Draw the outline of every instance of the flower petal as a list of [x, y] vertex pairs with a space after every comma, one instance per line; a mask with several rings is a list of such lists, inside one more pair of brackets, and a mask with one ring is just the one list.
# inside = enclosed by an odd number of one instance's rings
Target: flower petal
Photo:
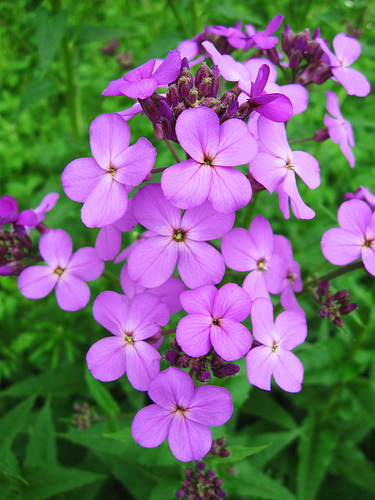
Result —
[[42, 235], [39, 241], [39, 250], [42, 257], [52, 270], [56, 270], [58, 267], [62, 270], [66, 268], [71, 257], [72, 253], [72, 240], [68, 233], [60, 229], [51, 229]]
[[246, 357], [247, 374], [249, 383], [261, 389], [271, 391], [271, 377], [274, 369], [277, 362], [277, 358], [276, 354], [272, 352], [272, 348], [265, 346], [259, 346], [250, 350]]
[[212, 346], [210, 338], [210, 328], [212, 323], [212, 319], [210, 316], [201, 314], [191, 314], [181, 319], [177, 326], [176, 333], [176, 340], [185, 353], [193, 357], [197, 357], [206, 355]]
[[212, 311], [213, 318], [223, 318], [223, 317], [240, 322], [245, 320], [250, 313], [251, 307], [251, 300], [247, 293], [239, 285], [232, 283], [227, 283], [217, 292]]
[[129, 300], [124, 295], [111, 291], [106, 291], [99, 294], [96, 298], [93, 305], [93, 315], [95, 320], [114, 335], [118, 336], [123, 334], [123, 325], [124, 325], [128, 314], [129, 306]]
[[143, 391], [148, 391], [150, 384], [158, 374], [160, 370], [160, 361], [161, 357], [158, 351], [148, 343], [141, 341], [137, 341], [132, 344], [126, 344], [126, 370], [129, 381], [136, 390]]
[[198, 207], [189, 209], [184, 213], [181, 225], [181, 230], [186, 231], [189, 239], [200, 241], [205, 241], [217, 239], [229, 232], [233, 225], [235, 217], [235, 213], [229, 214], [223, 214], [219, 213], [214, 209], [208, 200]]
[[197, 386], [195, 390], [194, 396], [189, 408], [188, 414], [188, 418], [198, 423], [210, 426], [219, 426], [224, 424], [231, 418], [233, 411], [233, 405], [230, 392], [226, 388], [207, 385]]
[[188, 419], [182, 414], [178, 412], [174, 416], [170, 428], [168, 438], [169, 445], [172, 452], [177, 459], [183, 462], [187, 462], [193, 460], [199, 460], [205, 456], [209, 451], [212, 445], [212, 437], [211, 432], [208, 426], [200, 424]]
[[269, 347], [273, 348], [273, 334], [274, 330], [273, 311], [272, 301], [264, 298], [259, 298], [253, 302], [252, 306], [251, 315], [253, 334], [254, 338], [259, 342]]
[[81, 158], [74, 160], [67, 165], [64, 170], [61, 177], [62, 184], [65, 194], [72, 200], [78, 202], [85, 202], [90, 193], [94, 190], [96, 186], [101, 179], [105, 172], [93, 158]]
[[190, 406], [194, 393], [194, 384], [190, 376], [182, 370], [174, 367], [170, 367], [159, 373], [155, 379], [151, 383], [148, 392], [149, 396], [155, 403], [169, 411], [175, 411], [177, 407], [186, 409]]
[[167, 438], [172, 418], [169, 411], [155, 404], [152, 404], [142, 409], [136, 414], [132, 424], [132, 435], [135, 441], [140, 445], [147, 448], [153, 448], [158, 446]]
[[306, 318], [304, 314], [297, 311], [285, 311], [278, 315], [275, 321], [275, 340], [278, 344], [278, 345], [284, 349], [290, 350], [304, 342], [307, 334], [307, 329]]
[[227, 318], [222, 318], [220, 321], [220, 326], [212, 325], [211, 328], [211, 342], [216, 352], [226, 361], [232, 361], [240, 359], [247, 354], [252, 344], [252, 337], [248, 329], [240, 323]]
[[60, 275], [55, 288], [57, 302], [60, 308], [67, 311], [76, 311], [83, 308], [88, 304], [90, 297], [90, 290], [87, 284], [82, 280], [67, 270]]
[[123, 338], [115, 337], [106, 337], [93, 344], [89, 350], [86, 357], [87, 365], [93, 377], [103, 382], [108, 382], [116, 380], [122, 376], [123, 376], [126, 370], [126, 364], [125, 343]]
[[57, 282], [59, 275], [53, 272], [49, 266], [32, 266], [23, 270], [18, 277], [18, 286], [22, 295], [31, 299], [37, 299], [46, 297], [53, 289]]
[[104, 264], [103, 260], [99, 257], [94, 247], [83, 247], [76, 251], [72, 256], [67, 266], [70, 271], [76, 276], [85, 281], [90, 281], [98, 279], [104, 271]]
[[212, 183], [208, 198], [215, 210], [221, 213], [230, 214], [247, 205], [250, 201], [252, 193], [251, 185], [247, 177], [242, 172], [230, 167], [223, 167], [215, 166], [212, 171]]
[[304, 370], [301, 361], [292, 353], [287, 350], [285, 350], [281, 347], [277, 347], [277, 362], [274, 367], [273, 374], [276, 383], [285, 391], [294, 393], [301, 391], [301, 382], [302, 384]]
[[324, 233], [321, 242], [322, 251], [325, 258], [334, 265], [346, 265], [361, 257], [361, 252], [364, 239], [360, 240], [360, 236], [346, 230], [338, 228], [333, 228]]
[[223, 236], [221, 244], [221, 250], [225, 263], [228, 267], [237, 271], [249, 271], [253, 269], [256, 269], [257, 265], [255, 258], [253, 255], [255, 245], [248, 231], [242, 227], [233, 229], [227, 234]]
[[215, 165], [224, 167], [229, 166], [236, 166], [243, 165], [250, 162], [255, 156], [258, 150], [257, 144], [250, 132], [247, 126], [242, 120], [236, 119], [229, 119], [220, 126], [220, 141], [217, 155], [211, 165]]

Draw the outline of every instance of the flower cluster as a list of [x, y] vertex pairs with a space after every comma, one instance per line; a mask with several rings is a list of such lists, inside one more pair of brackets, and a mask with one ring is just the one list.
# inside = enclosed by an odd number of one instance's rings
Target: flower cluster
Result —
[[344, 322], [341, 316], [346, 315], [355, 310], [356, 310], [358, 305], [355, 303], [351, 303], [348, 290], [342, 290], [333, 294], [329, 288], [329, 284], [328, 280], [324, 280], [318, 285], [317, 294], [319, 298], [319, 303], [321, 306], [318, 312], [319, 317], [323, 318], [326, 317], [336, 325], [342, 327]]
[[[138, 411], [132, 425], [132, 436], [142, 446], [153, 449], [166, 439], [173, 454], [180, 461], [200, 460], [211, 450], [215, 455], [228, 456], [224, 441], [213, 443], [209, 427], [225, 425], [233, 413], [231, 394], [225, 387], [209, 385], [212, 376], [222, 379], [235, 375], [240, 369], [233, 361], [245, 360], [249, 383], [269, 392], [272, 376], [279, 388], [292, 393], [302, 390], [303, 364], [292, 351], [306, 340], [307, 322], [297, 294], [303, 291], [299, 265], [294, 259], [292, 245], [284, 235], [274, 233], [269, 219], [253, 212], [258, 191], [264, 198], [276, 191], [282, 215], [288, 220], [291, 208], [296, 219], [312, 219], [316, 213], [302, 199], [297, 186], [297, 177], [311, 190], [320, 187], [320, 163], [306, 151], [291, 150], [284, 123], [307, 110], [310, 87], [332, 78], [343, 85], [350, 95], [364, 96], [371, 90], [365, 76], [349, 67], [360, 54], [360, 43], [340, 33], [333, 39], [334, 55], [317, 30], [311, 38], [308, 29], [296, 35], [286, 25], [281, 44], [285, 59], [276, 47], [278, 39], [275, 33], [284, 19], [281, 14], [272, 19], [264, 31], [257, 32], [253, 26], [207, 27], [192, 40], [184, 41], [163, 60], [149, 61], [108, 84], [102, 96], [126, 96], [138, 101], [129, 109], [96, 117], [89, 127], [91, 156], [72, 160], [64, 169], [61, 180], [66, 196], [82, 204], [81, 219], [87, 228], [100, 228], [95, 245], [74, 251], [71, 237], [61, 229], [50, 229], [41, 222], [56, 201], [56, 194], [45, 198], [39, 208], [18, 213], [18, 204], [10, 195], [0, 198], [0, 274], [19, 274], [18, 285], [23, 296], [40, 300], [54, 289], [59, 307], [72, 312], [87, 306], [91, 292], [86, 282], [100, 278], [106, 261], [122, 262], [117, 291], [105, 290], [93, 302], [93, 318], [112, 335], [96, 340], [85, 357], [91, 374], [102, 383], [117, 380], [125, 374], [134, 389], [146, 392], [153, 403]], [[323, 254], [332, 264], [345, 265], [361, 257], [368, 272], [375, 276], [375, 234], [374, 197], [363, 188], [340, 207], [338, 217], [340, 228], [329, 229], [322, 237]], [[326, 128], [316, 132], [312, 140], [330, 139], [339, 145], [352, 168], [355, 162], [352, 150], [354, 139], [350, 123], [343, 118], [335, 94], [327, 90]], [[189, 470], [178, 498], [225, 498], [220, 479], [198, 462], [195, 471]], [[131, 144], [130, 119], [141, 112], [153, 123], [156, 139], [165, 141], [175, 160], [160, 168], [153, 168], [158, 151], [145, 136]], [[334, 295], [320, 287], [321, 315], [328, 315], [337, 325], [342, 315], [354, 309], [345, 290]], [[137, 227], [137, 238], [124, 250], [120, 235]], [[33, 253], [30, 227], [40, 232], [39, 252]], [[282, 312], [274, 319], [272, 295], [279, 295]], [[237, 48], [247, 53], [245, 62], [239, 62], [230, 55]], [[290, 78], [285, 86], [278, 83], [278, 70]], [[163, 338], [169, 334], [171, 349], [163, 349]], [[164, 370], [163, 358], [171, 365]], [[31, 265], [43, 260], [46, 265]]]

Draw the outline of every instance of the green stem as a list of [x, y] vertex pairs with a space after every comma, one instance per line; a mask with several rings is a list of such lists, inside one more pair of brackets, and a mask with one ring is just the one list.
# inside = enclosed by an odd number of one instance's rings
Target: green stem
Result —
[[80, 104], [80, 98], [77, 85], [75, 72], [74, 71], [74, 53], [73, 46], [69, 44], [65, 36], [62, 42], [62, 57], [65, 69], [66, 83], [66, 97], [69, 114], [73, 132], [76, 139], [80, 139], [82, 127], [81, 127]]
[[178, 163], [182, 161], [181, 160], [178, 155], [172, 143], [168, 139], [164, 138], [164, 140], [167, 146], [171, 152], [174, 158]]
[[179, 8], [175, 5], [173, 0], [167, 0], [167, 5], [169, 6], [173, 13], [184, 34], [185, 38], [190, 39], [191, 37], [190, 32], [185, 22], [183, 17], [180, 13]]
[[303, 138], [293, 140], [289, 140], [289, 144], [292, 144], [304, 142], [312, 140], [315, 140], [315, 137], [313, 136], [309, 137]]
[[[346, 265], [317, 278], [310, 280], [304, 285], [304, 290], [318, 285], [321, 281], [333, 279], [340, 276], [350, 272], [354, 270], [364, 268], [363, 260], [359, 260]], [[303, 291], [298, 293], [303, 294]]]
[[117, 285], [119, 284], [119, 278], [117, 277], [113, 274], [106, 270], [104, 270], [103, 275], [104, 276], [111, 281]]

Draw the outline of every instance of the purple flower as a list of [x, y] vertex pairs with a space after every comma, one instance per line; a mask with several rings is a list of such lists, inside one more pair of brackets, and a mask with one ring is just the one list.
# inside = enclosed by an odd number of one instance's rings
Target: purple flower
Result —
[[45, 217], [47, 212], [53, 209], [60, 195], [57, 193], [49, 193], [44, 197], [39, 205], [34, 209], [33, 210], [34, 212], [37, 216], [37, 224], [39, 224], [43, 221]]
[[243, 287], [249, 295], [252, 301], [259, 297], [265, 297], [269, 298], [269, 292], [274, 293], [279, 293], [282, 288], [282, 281], [286, 271], [286, 265], [283, 259], [279, 256], [273, 253], [274, 247], [274, 239], [272, 229], [269, 222], [263, 216], [259, 215], [253, 219], [249, 231], [243, 228], [236, 228], [232, 230], [227, 234], [223, 236], [221, 248], [225, 263], [230, 268], [240, 272], [251, 271], [249, 275], [244, 279]]
[[202, 285], [219, 283], [224, 275], [225, 269], [223, 258], [219, 252], [205, 241], [219, 238], [231, 229], [234, 221], [234, 214], [218, 214], [208, 202], [198, 207], [187, 210], [181, 218], [181, 210], [173, 206], [164, 196], [159, 184], [149, 184], [138, 191], [133, 199], [133, 207], [134, 215], [141, 224], [152, 232], [148, 237], [139, 241], [130, 254], [128, 262], [128, 271], [131, 277], [140, 284], [148, 288], [156, 287], [166, 282], [173, 273], [176, 263], [182, 280], [190, 288], [195, 288]]
[[181, 293], [187, 289], [180, 279], [173, 277], [169, 278], [166, 282], [159, 286], [154, 288], [146, 288], [133, 280], [130, 276], [127, 269], [127, 264], [125, 264], [121, 270], [120, 279], [121, 288], [129, 299], [133, 299], [138, 294], [142, 292], [148, 292], [158, 296], [160, 300], [168, 306], [171, 315], [179, 312], [182, 308], [180, 298]]
[[341, 113], [338, 98], [332, 91], [326, 91], [327, 101], [327, 110], [332, 116], [325, 114], [324, 119], [324, 123], [328, 130], [329, 136], [334, 143], [340, 144], [340, 148], [352, 168], [355, 166], [355, 159], [351, 147], [355, 146], [354, 136], [352, 127], [349, 121], [345, 120]]
[[82, 220], [87, 227], [104, 227], [117, 221], [126, 213], [128, 202], [128, 192], [143, 181], [154, 165], [156, 150], [146, 138], [141, 137], [134, 145], [130, 146], [130, 128], [120, 115], [113, 113], [98, 116], [90, 125], [90, 140], [91, 150], [94, 158], [82, 158], [74, 160], [67, 165], [62, 174], [62, 182], [65, 193], [71, 200], [84, 203], [81, 213]]
[[375, 276], [375, 216], [370, 207], [366, 202], [359, 200], [350, 200], [343, 203], [338, 210], [338, 221], [341, 228], [334, 228], [329, 230], [323, 235], [321, 243], [323, 255], [331, 263], [337, 265], [346, 265], [361, 257], [365, 267], [368, 272]]
[[319, 165], [316, 159], [306, 152], [300, 151], [292, 151], [288, 143], [286, 134], [285, 125], [272, 122], [261, 116], [258, 120], [258, 132], [260, 143], [262, 149], [250, 164], [249, 168], [251, 173], [256, 180], [268, 189], [271, 194], [276, 189], [280, 198], [280, 208], [285, 218], [289, 218], [289, 205], [288, 201], [290, 196], [293, 213], [297, 218], [310, 219], [315, 216], [315, 212], [304, 203], [297, 189], [295, 173], [299, 176], [310, 189], [316, 189], [320, 184], [320, 173]]
[[329, 50], [324, 40], [317, 38], [317, 41], [322, 49], [328, 57], [332, 68], [332, 74], [345, 89], [349, 95], [353, 95], [363, 97], [368, 95], [371, 89], [370, 84], [363, 74], [349, 67], [359, 56], [361, 52], [361, 46], [359, 41], [344, 34], [340, 33], [335, 36], [333, 42], [334, 54]]
[[114, 223], [101, 228], [97, 236], [95, 244], [95, 248], [99, 256], [105, 261], [114, 259], [121, 249], [121, 233], [131, 231], [138, 223], [133, 214], [132, 207], [132, 199], [129, 199], [127, 209], [124, 215]]
[[271, 301], [260, 297], [253, 303], [251, 315], [254, 338], [262, 344], [250, 350], [246, 357], [247, 375], [250, 383], [264, 390], [271, 390], [271, 376], [273, 375], [276, 383], [284, 390], [288, 392], [300, 392], [303, 378], [303, 366], [300, 360], [290, 351], [305, 340], [307, 333], [306, 320], [304, 314], [296, 311], [285, 311], [278, 315], [274, 323], [273, 318], [273, 309]]
[[27, 298], [34, 299], [44, 298], [55, 288], [57, 302], [61, 309], [69, 311], [74, 311], [84, 308], [88, 303], [90, 296], [90, 290], [85, 282], [97, 279], [102, 273], [104, 269], [104, 263], [98, 256], [94, 248], [90, 247], [81, 248], [72, 254], [72, 240], [66, 232], [60, 229], [46, 231], [39, 240], [39, 251], [47, 266], [35, 266], [29, 267], [22, 271], [18, 279], [18, 286], [22, 294]]
[[258, 49], [265, 50], [272, 49], [278, 42], [278, 38], [274, 36], [270, 36], [278, 29], [282, 22], [284, 18], [283, 14], [279, 14], [270, 21], [265, 30], [260, 32], [256, 32], [252, 25], [246, 25], [246, 31], [250, 38], [250, 40], [246, 50], [251, 47], [254, 47]]
[[145, 99], [154, 93], [158, 86], [166, 86], [177, 78], [180, 72], [181, 62], [180, 52], [177, 49], [169, 52], [165, 60], [158, 64], [158, 60], [154, 59], [128, 72], [124, 77], [110, 82], [107, 87], [102, 93], [103, 96], [116, 96], [125, 95], [128, 97], [136, 99]]
[[233, 47], [237, 49], [244, 49], [246, 44], [247, 38], [248, 38], [241, 30], [242, 22], [238, 21], [234, 27], [227, 27], [219, 25], [211, 27], [211, 32], [219, 36], [225, 37], [228, 43]]
[[132, 435], [136, 442], [145, 448], [153, 448], [158, 446], [168, 437], [169, 446], [174, 456], [179, 460], [184, 462], [202, 459], [209, 451], [212, 444], [212, 437], [209, 426], [220, 426], [227, 422], [233, 413], [233, 406], [230, 393], [226, 388], [204, 385], [194, 388], [194, 384], [190, 376], [179, 368], [170, 367], [162, 372], [151, 382], [148, 393], [155, 404], [150, 405], [142, 409], [136, 414], [132, 426]]
[[344, 200], [357, 199], [365, 201], [370, 207], [373, 212], [375, 209], [375, 195], [371, 193], [370, 189], [366, 187], [361, 186], [353, 193], [349, 192], [345, 194], [344, 199]]
[[104, 338], [95, 343], [89, 350], [86, 357], [88, 368], [94, 377], [104, 382], [112, 381], [121, 377], [126, 371], [129, 381], [135, 389], [146, 392], [150, 383], [158, 373], [160, 369], [160, 361], [161, 357], [157, 350], [146, 341], [162, 330], [159, 326], [165, 326], [169, 319], [169, 312], [167, 306], [160, 301], [156, 295], [145, 293], [140, 293], [131, 300], [120, 294], [110, 291], [101, 293], [96, 299], [93, 306], [93, 314], [96, 321], [111, 332], [114, 336]]
[[187, 109], [178, 117], [176, 125], [176, 132], [178, 140], [181, 146], [191, 158], [168, 168], [163, 172], [161, 183], [164, 194], [171, 203], [180, 208], [187, 209], [200, 206], [207, 198], [217, 212], [229, 214], [243, 207], [250, 201], [252, 192], [250, 183], [246, 176], [232, 167], [242, 165], [253, 158], [257, 151], [256, 143], [245, 123], [237, 119], [229, 119], [221, 125], [217, 114], [211, 109], [204, 107]]
[[188, 315], [181, 319], [176, 329], [176, 340], [186, 354], [194, 357], [205, 356], [213, 346], [217, 354], [227, 361], [232, 361], [242, 358], [250, 349], [252, 342], [250, 331], [240, 323], [245, 320], [250, 313], [251, 301], [248, 293], [234, 283], [228, 283], [218, 290], [212, 285], [201, 287], [194, 290], [183, 292], [180, 297], [182, 305]]
[[22, 211], [19, 215], [18, 210], [18, 204], [16, 200], [12, 197], [8, 195], [5, 195], [0, 198], [0, 227], [10, 223], [14, 225], [21, 226], [28, 226], [35, 227], [38, 222], [38, 217], [33, 210], [30, 209]]

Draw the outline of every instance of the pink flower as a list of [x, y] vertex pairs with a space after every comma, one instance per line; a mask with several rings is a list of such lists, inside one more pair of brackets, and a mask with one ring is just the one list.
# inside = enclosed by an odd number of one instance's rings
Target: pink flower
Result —
[[295, 173], [299, 176], [310, 189], [316, 189], [320, 184], [320, 172], [319, 165], [316, 159], [306, 152], [300, 151], [292, 151], [288, 143], [286, 134], [285, 125], [272, 122], [263, 117], [259, 117], [258, 122], [258, 133], [261, 146], [261, 150], [249, 165], [250, 171], [253, 176], [257, 181], [268, 189], [271, 194], [276, 189], [280, 199], [280, 208], [285, 218], [289, 218], [289, 199], [290, 197], [293, 212], [297, 218], [310, 219], [315, 216], [315, 212], [304, 203], [297, 189]]
[[83, 223], [88, 227], [102, 227], [112, 224], [120, 219], [126, 213], [128, 202], [127, 192], [142, 182], [153, 167], [156, 155], [156, 150], [146, 138], [141, 137], [134, 145], [130, 146], [130, 129], [128, 125], [118, 113], [99, 115], [90, 125], [90, 144], [94, 158], [82, 158], [71, 161], [64, 170], [61, 178], [64, 190], [67, 196], [74, 201], [84, 203], [81, 213]]
[[202, 285], [219, 283], [224, 275], [225, 269], [223, 258], [219, 252], [205, 241], [219, 238], [230, 230], [234, 221], [234, 214], [218, 214], [208, 202], [198, 207], [187, 210], [181, 217], [181, 211], [170, 203], [164, 196], [159, 184], [149, 184], [140, 189], [133, 199], [133, 208], [134, 214], [138, 221], [152, 233], [138, 242], [131, 252], [128, 262], [128, 271], [132, 279], [139, 282], [143, 287], [152, 288], [164, 284], [173, 273], [176, 263], [182, 280], [190, 288], [195, 288]]
[[249, 42], [246, 48], [246, 50], [251, 47], [256, 47], [254, 48], [265, 50], [273, 48], [278, 42], [278, 38], [274, 36], [270, 36], [278, 29], [282, 22], [284, 18], [283, 14], [279, 14], [270, 21], [265, 30], [260, 32], [256, 32], [252, 25], [246, 25], [245, 27], [247, 33], [250, 38]]
[[154, 93], [158, 86], [166, 86], [177, 78], [180, 72], [181, 62], [180, 52], [177, 50], [170, 51], [166, 59], [159, 64], [157, 60], [154, 59], [128, 72], [124, 77], [110, 82], [107, 87], [102, 93], [103, 96], [116, 96], [125, 95], [128, 97], [136, 99], [145, 99]]
[[104, 338], [95, 343], [89, 350], [86, 357], [88, 367], [94, 377], [104, 382], [112, 381], [121, 377], [126, 371], [129, 381], [135, 389], [142, 391], [147, 390], [150, 383], [160, 370], [160, 361], [161, 357], [157, 350], [146, 341], [162, 330], [159, 326], [165, 326], [169, 319], [169, 312], [167, 306], [160, 301], [156, 295], [145, 293], [140, 293], [131, 300], [120, 294], [110, 291], [101, 293], [96, 299], [93, 306], [93, 314], [96, 321], [111, 332], [114, 336]]
[[250, 313], [251, 303], [249, 295], [236, 284], [228, 283], [218, 290], [212, 285], [202, 287], [181, 293], [181, 302], [183, 307], [189, 314], [179, 322], [176, 332], [176, 340], [186, 354], [194, 357], [205, 356], [213, 346], [217, 354], [227, 361], [233, 361], [241, 358], [249, 351], [252, 341], [251, 332], [240, 322], [245, 320]]
[[168, 168], [162, 173], [161, 184], [165, 196], [174, 205], [180, 208], [187, 209], [199, 206], [208, 199], [217, 212], [229, 214], [245, 206], [251, 200], [251, 186], [249, 181], [243, 173], [231, 167], [242, 165], [253, 158], [257, 151], [256, 143], [244, 122], [238, 119], [229, 119], [221, 125], [219, 118], [213, 110], [205, 107], [187, 109], [178, 117], [176, 125], [176, 132], [178, 140], [181, 146], [191, 158]]
[[370, 207], [366, 202], [359, 200], [350, 200], [343, 203], [338, 210], [338, 221], [341, 228], [336, 228], [330, 229], [323, 235], [321, 243], [323, 254], [328, 261], [336, 265], [345, 265], [350, 263], [357, 259], [362, 258], [366, 270], [371, 274], [375, 276], [375, 216]]
[[354, 136], [352, 127], [349, 121], [345, 120], [341, 113], [338, 98], [332, 91], [326, 91], [327, 101], [327, 110], [332, 116], [325, 114], [324, 119], [324, 123], [328, 130], [329, 136], [334, 143], [340, 144], [340, 148], [352, 168], [355, 166], [355, 159], [351, 147], [355, 146]]
[[203, 385], [194, 388], [194, 384], [190, 376], [179, 368], [170, 367], [161, 373], [151, 382], [148, 393], [154, 403], [142, 409], [136, 414], [132, 426], [132, 435], [136, 442], [145, 448], [153, 448], [158, 446], [168, 437], [169, 446], [174, 456], [179, 460], [184, 462], [202, 459], [209, 451], [212, 444], [212, 437], [209, 426], [221, 426], [229, 420], [233, 412], [233, 406], [230, 393], [226, 388], [207, 385]]
[[258, 214], [253, 220], [248, 231], [243, 228], [237, 228], [233, 229], [227, 234], [223, 236], [221, 248], [225, 263], [230, 268], [240, 272], [251, 271], [244, 280], [243, 287], [249, 295], [252, 301], [259, 297], [265, 297], [269, 298], [269, 292], [274, 293], [279, 293], [282, 288], [282, 281], [286, 271], [286, 266], [284, 260], [279, 256], [274, 253], [274, 240], [272, 229], [267, 219]]
[[251, 315], [254, 338], [263, 345], [251, 349], [246, 357], [247, 375], [250, 383], [264, 390], [271, 390], [271, 376], [273, 375], [276, 383], [284, 390], [288, 392], [300, 392], [303, 378], [303, 366], [300, 360], [290, 351], [305, 340], [307, 333], [306, 320], [304, 314], [296, 311], [285, 311], [278, 315], [274, 323], [273, 318], [273, 309], [271, 301], [260, 297], [253, 303]]
[[26, 297], [32, 299], [44, 298], [55, 288], [57, 302], [61, 309], [69, 311], [74, 311], [84, 308], [88, 303], [90, 296], [90, 290], [85, 282], [97, 279], [102, 273], [104, 269], [104, 263], [98, 256], [94, 248], [90, 247], [84, 247], [72, 254], [72, 240], [66, 232], [60, 229], [46, 231], [39, 240], [39, 251], [48, 266], [35, 266], [29, 267], [22, 271], [18, 279], [18, 286], [22, 294]]
[[14, 225], [23, 226], [28, 226], [35, 227], [38, 222], [38, 217], [33, 210], [30, 209], [22, 211], [19, 215], [18, 210], [18, 203], [13, 197], [8, 195], [5, 195], [0, 198], [0, 227], [10, 223]]
[[359, 41], [342, 33], [338, 33], [335, 37], [333, 41], [334, 54], [329, 50], [324, 40], [317, 38], [317, 41], [322, 49], [328, 57], [332, 68], [332, 73], [339, 83], [341, 83], [349, 95], [354, 95], [362, 97], [367, 96], [370, 92], [371, 88], [369, 83], [363, 74], [349, 67], [359, 56], [361, 52], [361, 46]]

